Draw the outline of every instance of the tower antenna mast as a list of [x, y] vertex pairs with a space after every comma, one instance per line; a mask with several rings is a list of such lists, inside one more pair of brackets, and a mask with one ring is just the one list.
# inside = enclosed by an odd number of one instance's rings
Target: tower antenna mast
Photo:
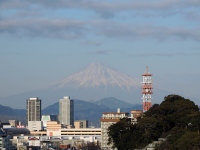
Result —
[[143, 78], [142, 85], [142, 92], [143, 108], [143, 112], [144, 112], [148, 111], [151, 107], [151, 99], [152, 99], [151, 95], [153, 94], [152, 89], [152, 73], [151, 75], [148, 71], [148, 66], [146, 66], [146, 70], [144, 74], [142, 74]]

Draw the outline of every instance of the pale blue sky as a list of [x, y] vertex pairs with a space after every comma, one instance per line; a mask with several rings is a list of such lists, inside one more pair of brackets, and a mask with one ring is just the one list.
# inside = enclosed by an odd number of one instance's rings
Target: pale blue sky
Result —
[[79, 71], [91, 63], [96, 62], [101, 62], [129, 75], [140, 78], [145, 69], [148, 64], [150, 72], [154, 74], [154, 80], [160, 88], [179, 94], [193, 98], [199, 99], [200, 69], [199, 71], [200, 57], [200, 1], [194, 0], [120, 0], [118, 1], [106, 0], [29, 0], [0, 0], [0, 81], [0, 97], [7, 96], [44, 87], [61, 80], [65, 77]]

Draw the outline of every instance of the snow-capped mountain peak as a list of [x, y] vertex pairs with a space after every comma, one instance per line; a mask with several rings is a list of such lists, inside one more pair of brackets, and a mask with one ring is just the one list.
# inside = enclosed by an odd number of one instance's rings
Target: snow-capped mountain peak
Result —
[[57, 88], [61, 88], [70, 86], [79, 88], [80, 87], [88, 88], [93, 88], [101, 86], [108, 86], [119, 87], [123, 89], [128, 89], [128, 90], [132, 87], [137, 87], [139, 86], [139, 82], [138, 80], [127, 75], [123, 73], [121, 73], [115, 70], [110, 68], [105, 65], [98, 63], [91, 63], [86, 69], [74, 74], [67, 77], [63, 80], [58, 83]]

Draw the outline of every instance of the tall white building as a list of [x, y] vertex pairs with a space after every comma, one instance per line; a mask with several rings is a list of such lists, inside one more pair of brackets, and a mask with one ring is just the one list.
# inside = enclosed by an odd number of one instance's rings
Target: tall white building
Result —
[[27, 114], [27, 122], [30, 121], [41, 121], [41, 100], [37, 97], [35, 98], [30, 98], [26, 100]]
[[59, 104], [59, 118], [60, 124], [66, 125], [67, 126], [71, 125], [72, 127], [74, 124], [74, 103], [72, 99], [71, 101], [69, 96], [65, 96], [63, 99], [60, 99]]

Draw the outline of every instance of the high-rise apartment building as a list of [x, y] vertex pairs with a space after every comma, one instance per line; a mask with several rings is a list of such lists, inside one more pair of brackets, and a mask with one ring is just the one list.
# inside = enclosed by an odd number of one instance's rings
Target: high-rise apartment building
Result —
[[27, 114], [27, 122], [32, 121], [41, 121], [41, 100], [37, 97], [35, 98], [30, 98], [26, 100]]
[[59, 118], [60, 124], [66, 125], [67, 126], [72, 125], [70, 126], [74, 126], [74, 103], [72, 99], [71, 101], [69, 96], [66, 96], [62, 99], [60, 99], [59, 104]]
[[108, 132], [107, 134], [108, 130], [109, 126], [110, 126], [115, 123], [119, 121], [121, 121], [119, 120], [125, 117], [129, 117], [128, 116], [129, 113], [122, 112], [121, 114], [120, 109], [118, 109], [116, 113], [102, 113], [102, 117], [100, 121], [101, 121], [101, 149], [104, 150], [111, 150], [113, 145], [112, 144], [108, 145], [107, 143], [108, 143], [109, 136], [108, 138]]

